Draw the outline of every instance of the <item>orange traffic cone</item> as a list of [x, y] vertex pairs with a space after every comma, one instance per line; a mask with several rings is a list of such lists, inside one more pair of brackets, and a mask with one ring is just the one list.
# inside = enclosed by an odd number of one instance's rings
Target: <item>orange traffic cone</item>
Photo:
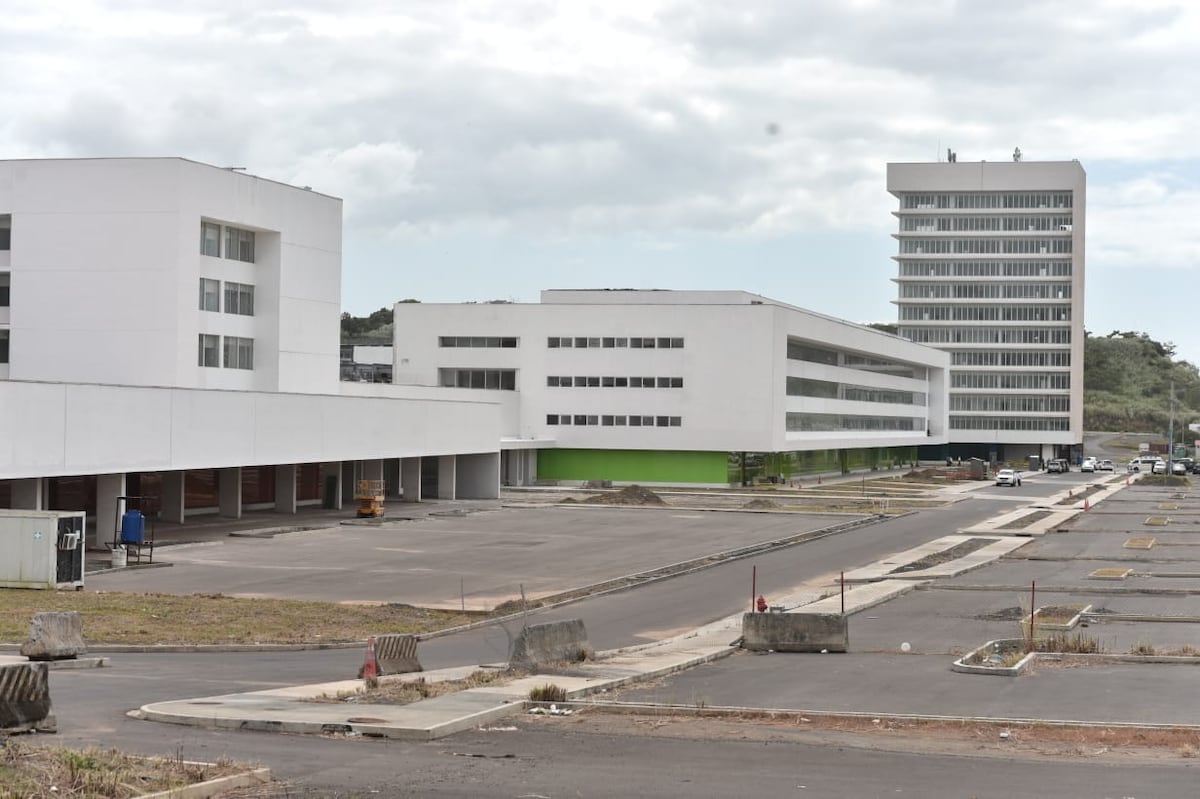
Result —
[[367, 648], [364, 661], [361, 670], [360, 677], [365, 680], [377, 680], [379, 672], [375, 649], [375, 637], [368, 637]]
[[1090, 504], [1089, 500], [1085, 497], [1084, 503], [1083, 510], [1086, 511], [1090, 509]]

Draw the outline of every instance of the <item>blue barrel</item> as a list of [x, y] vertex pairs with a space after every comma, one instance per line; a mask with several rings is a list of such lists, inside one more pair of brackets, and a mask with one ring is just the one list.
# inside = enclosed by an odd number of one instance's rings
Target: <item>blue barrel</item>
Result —
[[121, 528], [121, 542], [128, 544], [142, 544], [144, 539], [145, 517], [140, 511], [132, 510], [124, 513], [122, 517]]

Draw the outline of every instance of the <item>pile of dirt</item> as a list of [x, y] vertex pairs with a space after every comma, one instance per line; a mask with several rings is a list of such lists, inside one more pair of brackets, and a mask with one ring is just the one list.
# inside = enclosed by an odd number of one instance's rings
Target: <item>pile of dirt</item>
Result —
[[1018, 606], [1010, 606], [994, 612], [980, 615], [974, 617], [975, 619], [983, 621], [1017, 621], [1023, 619], [1027, 612]]
[[778, 509], [783, 506], [773, 500], [765, 498], [756, 498], [744, 504], [742, 508], [749, 509]]
[[598, 494], [581, 501], [588, 504], [642, 506], [663, 506], [667, 504], [661, 497], [649, 489], [636, 485], [630, 485], [614, 492]]

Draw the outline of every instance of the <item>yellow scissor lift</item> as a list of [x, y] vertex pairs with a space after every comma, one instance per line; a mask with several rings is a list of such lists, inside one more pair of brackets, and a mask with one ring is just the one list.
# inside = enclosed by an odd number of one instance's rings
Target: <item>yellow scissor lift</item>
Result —
[[357, 507], [356, 517], [361, 518], [382, 518], [384, 514], [384, 480], [358, 480], [356, 493]]

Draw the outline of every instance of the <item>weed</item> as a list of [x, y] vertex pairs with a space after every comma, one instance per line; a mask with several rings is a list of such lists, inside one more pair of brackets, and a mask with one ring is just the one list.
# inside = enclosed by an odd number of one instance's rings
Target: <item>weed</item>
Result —
[[531, 688], [529, 692], [529, 700], [535, 702], [562, 702], [566, 700], [567, 696], [566, 689], [551, 683]]
[[1037, 637], [1031, 641], [1026, 636], [1024, 643], [1026, 651], [1047, 652], [1073, 654], [1096, 654], [1101, 652], [1100, 640], [1082, 633], [1056, 633], [1045, 637]]
[[1155, 648], [1152, 644], [1141, 642], [1134, 645], [1130, 650], [1130, 654], [1147, 656], [1151, 656], [1157, 654]]

